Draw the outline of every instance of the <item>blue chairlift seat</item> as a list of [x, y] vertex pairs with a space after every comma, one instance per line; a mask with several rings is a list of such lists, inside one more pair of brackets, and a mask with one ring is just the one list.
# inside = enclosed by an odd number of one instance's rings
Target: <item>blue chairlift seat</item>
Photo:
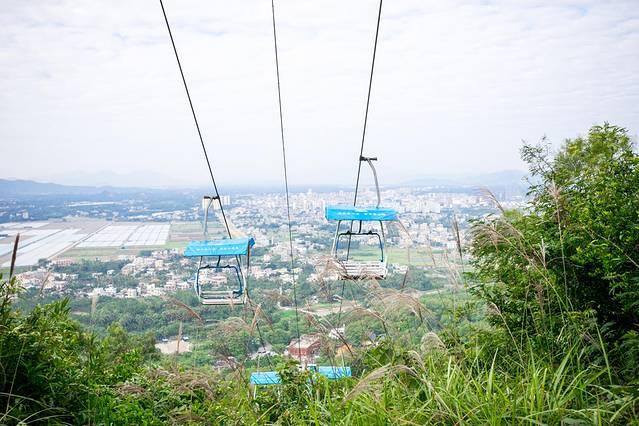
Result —
[[396, 210], [389, 208], [385, 208], [377, 207], [367, 208], [348, 206], [327, 206], [325, 212], [325, 216], [327, 220], [347, 221], [394, 221], [398, 219], [398, 215]]
[[325, 366], [316, 366], [316, 372], [320, 375], [327, 378], [327, 379], [334, 380], [348, 377], [352, 377], [351, 371], [351, 367]]
[[253, 385], [263, 386], [268, 385], [277, 385], [281, 384], [281, 378], [277, 372], [252, 372], [250, 378], [250, 383]]
[[[339, 266], [338, 273], [341, 279], [356, 280], [371, 279], [384, 279], [387, 274], [387, 264], [385, 244], [384, 222], [398, 221], [398, 214], [396, 210], [389, 208], [375, 207], [327, 206], [325, 212], [326, 219], [337, 221], [337, 225], [331, 255]], [[380, 261], [365, 261], [350, 259], [350, 242], [353, 237], [377, 237], [380, 249]], [[339, 241], [345, 237], [348, 241], [346, 258], [339, 258], [338, 253]], [[363, 222], [379, 222], [379, 231], [370, 230], [363, 230]], [[347, 231], [341, 231], [340, 227], [345, 220], [351, 223]], [[354, 222], [358, 222], [358, 226], [354, 226]]]
[[[236, 239], [192, 241], [190, 241], [184, 252], [184, 257], [199, 257], [199, 261], [198, 268], [195, 279], [195, 290], [203, 305], [229, 305], [242, 304], [246, 302], [246, 296], [245, 291], [246, 281], [244, 273], [241, 266], [241, 256], [249, 257], [251, 248], [255, 243], [253, 238], [240, 238]], [[200, 284], [200, 275], [202, 271], [210, 268], [218, 273], [225, 269], [229, 269], [234, 272], [238, 283], [238, 288], [233, 290], [204, 290]], [[237, 264], [222, 263], [222, 258], [235, 257]], [[208, 258], [218, 258], [213, 264], [207, 262]]]
[[[308, 365], [308, 369], [313, 372], [330, 380], [336, 380], [349, 377], [352, 377], [351, 368], [349, 367], [323, 366]], [[250, 378], [250, 384], [258, 386], [277, 385], [281, 385], [281, 379], [278, 373], [270, 371], [268, 372], [252, 372]]]
[[215, 240], [197, 241], [190, 241], [187, 246], [184, 253], [184, 257], [218, 257], [247, 255], [249, 250], [255, 243], [254, 238], [240, 238], [236, 239]]

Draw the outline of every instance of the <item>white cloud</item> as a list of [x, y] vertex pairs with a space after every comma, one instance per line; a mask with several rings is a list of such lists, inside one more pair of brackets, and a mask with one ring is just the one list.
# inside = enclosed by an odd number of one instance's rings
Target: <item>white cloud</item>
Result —
[[[545, 134], [556, 142], [586, 131], [590, 125], [606, 120], [636, 131], [639, 115], [639, 11], [636, 1], [500, 1], [491, 2], [410, 0], [384, 3], [365, 153], [379, 156], [382, 181], [395, 182], [423, 175], [490, 171], [522, 167], [517, 154], [522, 139], [535, 140]], [[165, 175], [178, 182], [206, 182], [207, 174], [158, 1], [69, 1], [6, 2], [0, 14], [0, 156], [3, 160], [2, 176], [50, 178], [74, 173], [105, 170], [126, 174], [145, 172]], [[270, 2], [253, 0], [240, 2], [167, 0], [165, 4], [217, 178], [221, 184], [278, 182], [282, 176], [270, 8]], [[325, 1], [276, 0], [283, 100], [291, 183], [352, 183], [356, 169], [377, 8], [376, 0]]]

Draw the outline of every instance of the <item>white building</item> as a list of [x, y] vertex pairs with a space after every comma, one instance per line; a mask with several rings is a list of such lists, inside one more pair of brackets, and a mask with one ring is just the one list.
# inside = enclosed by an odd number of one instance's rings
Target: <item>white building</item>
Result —
[[337, 340], [345, 337], [345, 326], [344, 323], [341, 327], [337, 327], [330, 330], [328, 336], [332, 339]]

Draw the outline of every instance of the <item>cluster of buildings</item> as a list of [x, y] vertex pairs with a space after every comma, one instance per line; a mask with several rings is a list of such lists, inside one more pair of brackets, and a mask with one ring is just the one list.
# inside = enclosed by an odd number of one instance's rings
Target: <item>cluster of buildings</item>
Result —
[[[396, 188], [381, 191], [382, 205], [396, 209], [400, 214], [402, 226], [387, 234], [387, 246], [402, 247], [428, 246], [435, 250], [455, 250], [458, 237], [452, 223], [458, 224], [459, 239], [464, 242], [470, 219], [495, 211], [493, 201], [474, 193], [456, 192], [435, 192], [431, 190], [414, 188]], [[251, 264], [251, 276], [256, 279], [270, 280], [285, 284], [294, 280], [288, 266], [289, 250], [286, 201], [284, 194], [252, 194], [232, 196], [224, 195], [221, 200], [233, 227], [256, 239], [256, 249], [264, 250], [253, 257]], [[193, 260], [183, 258], [179, 249], [166, 249], [135, 256], [124, 255], [116, 258], [127, 262], [120, 269], [106, 274], [127, 276], [126, 288], [121, 288], [97, 277], [82, 290], [74, 290], [85, 294], [132, 298], [161, 295], [192, 287], [195, 264]], [[301, 275], [303, 268], [313, 267], [317, 271], [308, 278], [313, 282], [338, 279], [336, 273], [325, 273], [323, 267], [331, 248], [335, 225], [324, 218], [325, 206], [351, 204], [353, 192], [339, 191], [318, 193], [309, 191], [290, 195], [294, 237], [293, 245], [296, 261], [295, 276]], [[45, 289], [64, 290], [66, 285], [78, 278], [59, 273], [49, 273], [45, 270], [36, 270], [20, 276], [26, 287], [40, 285], [46, 274]], [[140, 212], [155, 220], [201, 220], [202, 211], [198, 206], [189, 209], [161, 212]], [[222, 287], [231, 283], [230, 278], [222, 274], [207, 273], [201, 275], [201, 284]], [[358, 205], [376, 205], [376, 195], [372, 188], [363, 188], [360, 193]], [[406, 265], [390, 264], [390, 273], [403, 273]], [[524, 200], [512, 199], [501, 203], [510, 208], [522, 204]], [[52, 262], [57, 266], [65, 266], [73, 260], [60, 258]], [[131, 210], [141, 207], [120, 203], [122, 207]], [[377, 245], [376, 238], [362, 244]], [[83, 207], [98, 208], [95, 203]]]
[[155, 297], [173, 293], [178, 290], [188, 290], [192, 286], [184, 280], [180, 282], [168, 282], [164, 285], [157, 285], [153, 283], [140, 282], [136, 287], [127, 287], [118, 289], [114, 286], [98, 287], [94, 287], [86, 294], [90, 297], [101, 296], [132, 299], [130, 298], [145, 297]]
[[150, 257], [134, 256], [122, 256], [120, 257], [131, 258], [132, 261], [123, 266], [120, 272], [124, 275], [134, 275], [143, 274], [152, 276], [161, 271], [167, 271], [168, 267], [165, 263], [166, 257], [163, 256], [159, 258], [157, 252], [153, 252]]
[[31, 271], [28, 271], [15, 275], [25, 289], [29, 289], [33, 288], [52, 291], [56, 291], [60, 292], [65, 290], [69, 282], [78, 278], [78, 274], [71, 274], [56, 272], [52, 272], [45, 268], [41, 267]]
[[[384, 189], [381, 194], [382, 205], [397, 210], [406, 231], [399, 229], [387, 236], [387, 244], [402, 247], [418, 245], [430, 245], [433, 249], [452, 250], [456, 247], [457, 236], [453, 230], [452, 222], [459, 224], [460, 240], [465, 241], [469, 220], [495, 211], [494, 202], [478, 193], [456, 192], [430, 192], [426, 189], [409, 188]], [[235, 226], [246, 234], [254, 237], [258, 246], [267, 247], [270, 254], [281, 259], [286, 259], [289, 254], [286, 225], [287, 221], [286, 198], [279, 194], [256, 194], [229, 198], [226, 209]], [[295, 253], [302, 263], [312, 263], [310, 258], [317, 252], [330, 250], [335, 225], [324, 218], [325, 207], [332, 205], [350, 205], [353, 196], [352, 192], [339, 191], [318, 193], [309, 191], [290, 195], [291, 211], [295, 234], [294, 245]], [[361, 190], [358, 204], [375, 206], [376, 195], [372, 188]], [[501, 202], [508, 207], [517, 207], [523, 205], [523, 197]]]

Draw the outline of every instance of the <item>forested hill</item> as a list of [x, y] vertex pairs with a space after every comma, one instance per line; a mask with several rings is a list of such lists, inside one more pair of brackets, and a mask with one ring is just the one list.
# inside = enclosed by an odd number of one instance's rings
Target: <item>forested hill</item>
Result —
[[107, 186], [103, 187], [83, 186], [72, 186], [53, 183], [46, 183], [29, 180], [18, 180], [0, 179], [0, 197], [28, 197], [40, 195], [91, 195], [109, 193], [132, 193], [142, 191], [142, 188], [131, 188], [113, 187]]
[[[204, 190], [191, 185], [177, 186], [162, 188], [155, 186], [149, 187], [137, 185], [70, 185], [21, 179], [0, 179], [0, 198], [25, 198], [42, 195], [78, 195], [93, 196], [101, 194], [118, 194], [122, 195], [144, 193], [197, 191], [201, 192]], [[399, 183], [395, 183], [388, 186], [420, 187], [463, 192], [483, 187], [489, 188], [495, 192], [507, 191], [511, 193], [524, 194], [527, 188], [524, 172], [513, 170], [492, 173], [454, 176], [426, 176]], [[279, 192], [281, 189], [278, 183], [272, 183], [256, 182], [256, 185], [225, 185], [226, 193], [234, 194]], [[305, 192], [310, 188], [319, 192], [342, 190], [348, 191], [353, 189], [349, 186], [314, 183], [290, 185], [293, 192]]]

